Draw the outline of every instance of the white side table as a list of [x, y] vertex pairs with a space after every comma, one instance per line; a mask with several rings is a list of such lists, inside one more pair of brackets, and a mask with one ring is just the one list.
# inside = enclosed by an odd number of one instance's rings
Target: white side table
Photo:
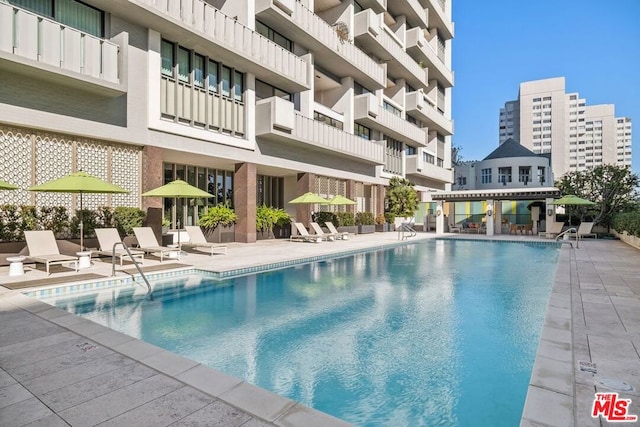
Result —
[[80, 252], [76, 252], [76, 254], [79, 258], [78, 265], [78, 269], [83, 269], [90, 268], [91, 266], [91, 251], [82, 251]]
[[170, 248], [174, 248], [177, 250], [174, 252], [169, 252], [166, 256], [167, 258], [176, 259], [180, 259], [180, 255], [179, 246], [178, 244], [170, 244], [166, 246]]
[[24, 256], [14, 256], [12, 257], [6, 257], [7, 261], [10, 262], [9, 271], [8, 276], [17, 276], [24, 275], [24, 270], [23, 261], [27, 258]]

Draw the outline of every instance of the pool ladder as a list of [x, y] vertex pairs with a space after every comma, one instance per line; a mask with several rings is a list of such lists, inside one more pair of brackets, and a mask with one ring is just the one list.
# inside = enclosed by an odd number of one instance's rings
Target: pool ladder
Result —
[[[562, 232], [556, 236], [555, 240], [557, 241], [562, 237], [571, 233], [575, 233], [576, 239], [576, 249], [579, 249], [579, 236], [575, 227], [572, 227]], [[572, 243], [571, 242], [567, 240], [560, 243], [567, 243], [573, 247]]]
[[413, 237], [417, 236], [416, 230], [411, 227], [410, 223], [402, 223], [398, 231], [398, 239], [401, 240], [407, 239]]
[[123, 242], [122, 241], [114, 243], [112, 250], [112, 272], [111, 276], [114, 278], [115, 274], [116, 252], [115, 251], [117, 246], [121, 245], [127, 253], [138, 271], [140, 275], [143, 279], [147, 286], [149, 296], [152, 297], [152, 291], [151, 286], [148, 280], [141, 269], [139, 264], [136, 260], [131, 253], [129, 247]]

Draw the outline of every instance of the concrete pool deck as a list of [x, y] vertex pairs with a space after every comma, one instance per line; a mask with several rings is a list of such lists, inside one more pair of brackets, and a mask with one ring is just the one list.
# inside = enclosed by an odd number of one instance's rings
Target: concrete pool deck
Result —
[[[0, 426], [40, 425], [154, 425], [314, 426], [349, 425], [342, 421], [107, 328], [63, 311], [4, 287], [0, 289]], [[622, 380], [636, 388], [634, 392], [619, 394], [631, 400], [630, 414], [640, 413], [640, 251], [617, 240], [583, 240], [575, 251], [563, 244], [523, 415], [522, 425], [577, 426], [600, 425], [600, 420], [590, 417], [595, 391], [613, 391], [594, 384], [594, 379]], [[396, 232], [357, 236], [347, 241], [312, 243], [294, 243], [287, 241], [260, 241], [254, 244], [229, 244], [228, 255], [210, 256], [190, 253], [179, 262], [209, 270], [224, 271], [346, 252], [398, 245]], [[28, 269], [24, 277], [8, 277], [6, 267], [0, 270], [0, 284], [46, 278], [44, 271]], [[87, 272], [109, 276], [112, 264], [98, 261]], [[531, 236], [493, 236], [492, 240], [543, 241]], [[597, 374], [581, 371], [578, 362], [595, 362]], [[486, 236], [448, 234], [448, 238], [487, 239]], [[66, 276], [70, 282], [77, 273], [70, 271], [51, 274], [55, 277]], [[420, 233], [409, 242], [434, 238], [434, 234]], [[159, 261], [145, 260], [145, 266], [159, 265]]]

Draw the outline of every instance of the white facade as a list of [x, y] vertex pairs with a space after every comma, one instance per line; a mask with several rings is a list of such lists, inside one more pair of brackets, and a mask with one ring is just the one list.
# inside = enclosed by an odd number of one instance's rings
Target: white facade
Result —
[[566, 93], [564, 77], [520, 83], [518, 100], [505, 102], [505, 107], [500, 110], [499, 135], [500, 144], [510, 138], [518, 139], [521, 144], [536, 153], [551, 153], [553, 174], [558, 177], [568, 172], [589, 169], [602, 164], [615, 164], [623, 166], [631, 166], [631, 121], [627, 118], [615, 118], [614, 105], [600, 105], [588, 106], [585, 99], [581, 99], [577, 93]]
[[[37, 8], [53, 1], [1, 0], [0, 9], [0, 73], [4, 82], [0, 90], [0, 146], [19, 143], [26, 158], [12, 159], [10, 149], [0, 163], [0, 178], [25, 187], [83, 168], [108, 180], [121, 176], [139, 205], [154, 204], [138, 194], [179, 176], [211, 192], [218, 203], [242, 193], [243, 201], [234, 200], [235, 206], [250, 212], [258, 202], [277, 205], [295, 213], [301, 208], [285, 203], [306, 190], [329, 196], [341, 194], [358, 201], [357, 210], [381, 213], [387, 180], [396, 174], [411, 180], [421, 192], [451, 188], [451, 88], [454, 82], [451, 67], [451, 1], [395, 0], [391, 1], [261, 0], [162, 0], [87, 0], [77, 5], [83, 28], [76, 29], [61, 16], [49, 16]], [[34, 204], [39, 196], [23, 191], [0, 193], [0, 202]], [[197, 221], [198, 207], [179, 206], [169, 213], [187, 224]], [[114, 146], [130, 147], [131, 158], [126, 161], [111, 158]], [[12, 168], [15, 159], [25, 168], [17, 181]], [[77, 207], [77, 200], [70, 195], [64, 202], [71, 208]], [[93, 151], [104, 154], [83, 162]], [[63, 162], [49, 162], [45, 159], [61, 157]], [[39, 140], [58, 141], [54, 144], [39, 144]], [[250, 233], [250, 217], [244, 233]], [[115, 165], [129, 164], [125, 171]]]

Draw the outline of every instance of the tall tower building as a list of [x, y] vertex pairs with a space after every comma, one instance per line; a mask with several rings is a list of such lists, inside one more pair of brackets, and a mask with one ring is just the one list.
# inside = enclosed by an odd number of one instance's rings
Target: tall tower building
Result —
[[631, 165], [631, 120], [627, 118], [616, 118], [613, 104], [588, 106], [578, 93], [565, 93], [565, 77], [560, 77], [521, 83], [517, 100], [506, 102], [504, 108], [500, 109], [499, 132], [500, 145], [510, 138], [519, 140], [521, 144], [535, 153], [551, 153], [553, 175], [559, 177], [568, 172], [588, 169], [604, 164]]

